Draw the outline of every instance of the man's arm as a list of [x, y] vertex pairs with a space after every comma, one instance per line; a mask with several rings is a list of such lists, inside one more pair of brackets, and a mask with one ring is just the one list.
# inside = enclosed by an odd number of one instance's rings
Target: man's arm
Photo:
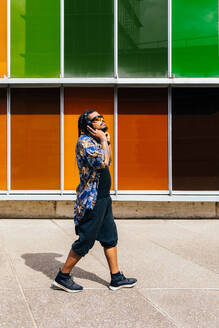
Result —
[[101, 148], [103, 147], [97, 147], [94, 143], [90, 141], [90, 138], [86, 137], [82, 139], [81, 139], [78, 145], [78, 151], [83, 159], [89, 166], [95, 169], [100, 169], [105, 167], [105, 151]]
[[99, 140], [101, 141], [101, 145], [105, 153], [105, 166], [108, 166], [111, 161], [111, 147], [109, 147], [108, 143], [106, 138]]
[[106, 136], [109, 149], [109, 166], [111, 164], [112, 160], [112, 151], [111, 147], [110, 136], [109, 132], [105, 132], [105, 134]]
[[109, 164], [113, 163], [112, 162], [112, 153], [111, 144], [109, 144], [109, 149], [110, 153], [109, 160]]

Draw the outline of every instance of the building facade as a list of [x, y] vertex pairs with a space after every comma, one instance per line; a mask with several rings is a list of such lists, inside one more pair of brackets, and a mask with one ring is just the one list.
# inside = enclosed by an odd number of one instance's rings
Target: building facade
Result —
[[0, 200], [74, 200], [79, 179], [75, 156], [75, 147], [78, 135], [77, 122], [79, 116], [85, 109], [94, 108], [103, 114], [108, 124], [113, 147], [113, 164], [110, 169], [112, 177], [112, 199], [121, 201], [218, 201], [219, 192], [219, 67], [218, 1], [152, 0], [0, 0]]

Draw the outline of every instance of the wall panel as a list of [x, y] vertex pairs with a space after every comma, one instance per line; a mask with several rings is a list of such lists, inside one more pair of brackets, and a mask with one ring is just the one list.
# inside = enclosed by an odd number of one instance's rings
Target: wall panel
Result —
[[219, 56], [218, 49], [219, 45], [218, 40], [218, 0], [195, 0], [191, 1], [181, 0], [173, 0], [172, 3], [172, 71], [175, 76], [188, 77], [212, 77], [219, 76]]
[[[78, 119], [81, 113], [88, 109], [95, 109], [104, 116], [105, 119], [108, 126], [111, 137], [111, 143], [112, 151], [113, 153], [114, 137], [114, 101], [113, 96], [114, 90], [111, 88], [94, 88], [65, 88], [65, 104], [64, 127], [64, 189], [67, 190], [75, 190], [79, 182], [79, 177], [78, 170], [75, 153], [75, 148], [78, 137]], [[112, 182], [111, 190], [114, 188], [113, 178], [114, 180], [114, 162], [110, 167], [110, 170]]]
[[7, 188], [7, 89], [0, 89], [0, 189], [2, 190], [6, 190]]
[[118, 51], [119, 55], [118, 60], [120, 77], [150, 77], [167, 76], [168, 70], [168, 0], [140, 0], [119, 0], [119, 20], [118, 24], [119, 38], [119, 47]]
[[7, 0], [0, 0], [0, 78], [4, 77], [4, 75], [7, 75]]
[[41, 89], [42, 88], [34, 89], [18, 89], [11, 89], [11, 189], [16, 190], [39, 190], [60, 189], [60, 99], [60, 90], [55, 88]]
[[118, 165], [118, 185], [120, 190], [168, 190], [168, 108], [167, 89], [153, 89], [141, 88], [137, 89], [125, 88], [119, 89], [118, 108], [118, 154], [119, 158]]
[[114, 65], [113, 62], [113, 41], [114, 35], [113, 0], [73, 0], [65, 0], [65, 62], [65, 76], [67, 77], [76, 76], [93, 77], [113, 76]]
[[181, 88], [179, 89], [173, 89], [173, 190], [219, 190], [219, 128], [219, 95], [218, 88]]
[[11, 0], [11, 77], [60, 77], [60, 0], [40, 0], [34, 1], [18, 0]]

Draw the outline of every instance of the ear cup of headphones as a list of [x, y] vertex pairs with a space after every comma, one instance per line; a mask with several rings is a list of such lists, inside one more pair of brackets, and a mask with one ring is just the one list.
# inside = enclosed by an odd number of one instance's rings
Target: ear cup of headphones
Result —
[[92, 124], [91, 120], [88, 118], [89, 114], [90, 113], [86, 113], [85, 118], [85, 131], [87, 131], [87, 125], [91, 127], [93, 127]]
[[78, 123], [79, 135], [80, 137], [80, 131], [82, 131], [87, 134], [89, 134], [89, 131], [87, 129], [87, 125], [93, 128], [93, 126], [91, 120], [89, 118], [89, 114], [95, 111], [96, 110], [87, 110], [87, 111], [83, 113], [80, 117]]
[[87, 121], [87, 125], [93, 128], [92, 122], [88, 119]]

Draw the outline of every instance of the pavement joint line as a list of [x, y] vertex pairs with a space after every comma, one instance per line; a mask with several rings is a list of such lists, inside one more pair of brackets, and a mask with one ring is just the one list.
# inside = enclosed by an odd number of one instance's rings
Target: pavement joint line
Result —
[[193, 233], [197, 235], [201, 235], [202, 239], [204, 237], [202, 232], [192, 231], [194, 230], [188, 229], [189, 228], [183, 226], [179, 223], [178, 222], [174, 222], [170, 221], [171, 222], [167, 222], [167, 224], [174, 225], [181, 228], [182, 229], [186, 230], [187, 232], [190, 231], [188, 232]]
[[202, 265], [199, 264], [201, 263], [198, 263], [188, 258], [187, 258], [184, 256], [173, 251], [167, 247], [160, 244], [148, 238], [147, 239], [147, 240], [159, 247], [164, 249], [177, 256], [182, 258], [184, 260], [190, 262], [194, 265], [194, 264], [216, 275], [219, 275], [219, 273], [212, 270]]
[[158, 305], [152, 301], [147, 297], [146, 296], [141, 294], [139, 290], [137, 288], [137, 293], [148, 303], [160, 313], [172, 323], [178, 328], [180, 328], [179, 323], [174, 320], [175, 319], [171, 317], [168, 312], [167, 312]]
[[14, 291], [16, 289], [12, 288], [1, 288], [0, 286], [0, 291]]
[[217, 287], [213, 288], [215, 287], [205, 287], [207, 288], [203, 287], [204, 288], [200, 287], [202, 288], [197, 287], [196, 289], [196, 287], [192, 288], [176, 287], [164, 288], [166, 287], [162, 288], [151, 288], [141, 287], [137, 289], [155, 290], [219, 290], [219, 288]]
[[[219, 291], [219, 288], [212, 288], [214, 287], [206, 288], [155, 288], [137, 287], [134, 289], [139, 290], [163, 290], [161, 291], [170, 290], [195, 290], [202, 291], [208, 290]], [[27, 287], [29, 288], [25, 287], [27, 288], [23, 288], [23, 290], [47, 290], [50, 288], [48, 287]], [[106, 290], [109, 288], [105, 287], [107, 288], [101, 287], [103, 288], [91, 287], [84, 287], [84, 290]], [[14, 288], [0, 288], [0, 290], [14, 290]]]
[[179, 223], [178, 222], [174, 222], [170, 221], [172, 222], [167, 222], [171, 225], [174, 225], [181, 228], [182, 229], [183, 229], [188, 232], [196, 234], [198, 237], [198, 234], [201, 238], [206, 239], [205, 236], [205, 234], [204, 233], [199, 231], [200, 232], [194, 231], [188, 228], [183, 226]]
[[8, 252], [6, 247], [4, 247], [5, 251], [6, 254], [9, 260], [9, 261], [12, 271], [13, 272], [19, 288], [25, 304], [26, 306], [32, 321], [34, 327], [37, 328], [38, 328], [38, 327], [34, 318], [32, 311], [28, 302], [25, 296], [24, 291], [22, 287], [16, 272], [15, 268], [14, 268], [12, 260]]
[[[63, 229], [62, 228], [60, 225], [55, 222], [55, 219], [51, 219], [51, 222], [54, 224], [72, 240], [72, 234], [70, 237], [70, 234], [69, 234]], [[98, 262], [106, 268], [108, 269], [108, 266], [99, 259], [100, 258], [96, 256], [90, 252], [89, 255], [93, 256]]]
[[54, 219], [50, 219], [51, 222], [60, 230], [66, 235], [70, 238], [72, 238], [72, 235], [71, 235], [64, 230], [66, 229], [64, 229], [58, 224], [57, 223]]

